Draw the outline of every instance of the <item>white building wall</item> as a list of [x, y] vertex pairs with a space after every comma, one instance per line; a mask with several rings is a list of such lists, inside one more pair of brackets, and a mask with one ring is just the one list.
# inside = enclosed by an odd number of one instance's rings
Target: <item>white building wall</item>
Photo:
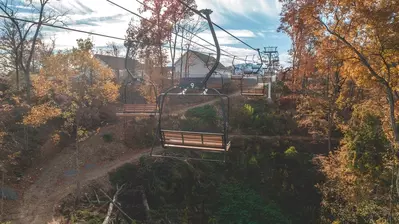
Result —
[[[201, 78], [205, 76], [209, 71], [209, 70], [205, 63], [194, 54], [192, 53], [188, 53], [190, 54], [188, 58], [188, 67], [186, 72], [185, 68], [187, 60], [187, 56], [185, 55], [184, 54], [183, 59], [178, 61], [175, 65], [175, 73], [178, 78]], [[216, 74], [212, 75], [212, 77], [219, 78], [223, 75], [223, 78], [230, 78], [231, 76], [231, 72], [217, 69], [216, 72], [220, 73], [222, 75]], [[183, 64], [182, 68], [181, 64]]]
[[[177, 77], [181, 78], [190, 77], [190, 78], [203, 77], [209, 71], [204, 62], [198, 58], [195, 54], [189, 52], [189, 56], [185, 55], [184, 55], [182, 59], [178, 61], [175, 65], [175, 71], [177, 75]], [[186, 63], [188, 67], [186, 71]]]

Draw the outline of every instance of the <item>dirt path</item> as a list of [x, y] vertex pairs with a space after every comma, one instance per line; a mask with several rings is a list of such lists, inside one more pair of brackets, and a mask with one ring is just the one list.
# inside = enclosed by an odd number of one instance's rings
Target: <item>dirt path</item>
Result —
[[[24, 224], [28, 223], [35, 224], [46, 224], [52, 220], [59, 202], [69, 194], [73, 192], [76, 188], [76, 177], [65, 177], [65, 166], [61, 169], [54, 169], [61, 166], [61, 163], [74, 159], [74, 154], [67, 150], [64, 150], [45, 167], [44, 171], [34, 184], [25, 192], [23, 199], [23, 205], [20, 210], [20, 213], [9, 217], [9, 220], [13, 223], [19, 223]], [[119, 156], [118, 158], [110, 162], [99, 163], [94, 169], [88, 170], [83, 169], [80, 175], [81, 185], [83, 186], [88, 184], [92, 181], [107, 176], [109, 172], [114, 170], [129, 162], [136, 162], [141, 156], [148, 155], [151, 149], [143, 149], [141, 150], [133, 151]], [[301, 136], [264, 136], [244, 135], [234, 134], [229, 137], [240, 138], [250, 138], [257, 137], [265, 139], [280, 139], [303, 140], [311, 140], [311, 137]], [[162, 151], [161, 146], [154, 149], [158, 153]]]
[[[16, 224], [46, 224], [52, 220], [59, 202], [69, 194], [74, 192], [76, 188], [76, 176], [67, 174], [66, 171], [72, 171], [75, 167], [75, 151], [73, 147], [69, 147], [63, 150], [43, 167], [41, 167], [42, 172], [36, 180], [21, 196], [22, 200], [20, 206], [16, 206], [14, 214], [9, 215], [8, 220]], [[80, 144], [82, 156], [80, 178], [82, 187], [97, 179], [107, 176], [109, 172], [114, 170], [123, 165], [130, 162], [135, 162], [142, 156], [149, 154], [150, 149], [133, 150], [126, 147], [121, 140], [106, 145], [99, 135], [95, 135]], [[180, 114], [190, 109], [197, 107], [216, 103], [220, 99], [215, 99], [210, 101], [195, 105], [176, 111], [175, 114]], [[104, 128], [106, 132], [116, 133], [121, 131], [121, 126], [117, 124]], [[286, 139], [287, 137], [283, 136], [257, 136], [268, 139]], [[230, 137], [238, 137], [249, 138], [255, 136], [247, 135], [230, 135]], [[309, 139], [309, 137], [303, 137], [287, 136], [290, 138], [295, 138], [299, 140]], [[233, 97], [240, 96], [240, 92], [236, 92], [229, 95], [229, 97]], [[163, 149], [159, 147], [155, 150], [159, 152]], [[87, 168], [86, 165], [91, 165], [91, 168]]]
[[[61, 152], [44, 166], [40, 168], [42, 171], [34, 183], [25, 191], [21, 197], [20, 206], [16, 206], [14, 213], [7, 217], [12, 223], [31, 224], [46, 224], [52, 220], [58, 202], [74, 191], [76, 188], [76, 176], [72, 175], [67, 175], [66, 171], [73, 171], [75, 162], [75, 151], [72, 147], [68, 147]], [[106, 144], [102, 144], [102, 140], [97, 134], [81, 144], [81, 150], [84, 155], [83, 164], [79, 175], [82, 187], [92, 181], [108, 175], [109, 172], [127, 163], [137, 161], [141, 156], [149, 154], [150, 149], [136, 150], [129, 149], [121, 143]], [[180, 114], [190, 109], [197, 107], [216, 103], [220, 99], [215, 99], [210, 101], [188, 107], [180, 110], [174, 113]], [[84, 164], [94, 165], [94, 168], [88, 169], [84, 169]], [[229, 97], [239, 96], [241, 92], [236, 92], [229, 95]], [[114, 125], [104, 129], [118, 129], [118, 125]], [[97, 158], [103, 155], [109, 158]], [[155, 148], [158, 152], [163, 148]], [[109, 152], [114, 150], [114, 154]]]
[[[20, 214], [9, 218], [12, 223], [18, 223], [45, 224], [53, 219], [53, 215], [55, 211], [58, 202], [59, 202], [69, 194], [73, 192], [76, 188], [76, 177], [65, 177], [63, 170], [53, 171], [51, 167], [56, 167], [58, 161], [65, 159], [67, 155], [59, 154], [45, 169], [45, 170], [37, 181], [25, 192], [24, 197], [23, 205], [20, 210]], [[105, 176], [110, 172], [127, 163], [132, 162], [136, 162], [141, 156], [149, 154], [150, 150], [146, 149], [144, 150], [140, 150], [125, 154], [119, 158], [111, 162], [104, 164], [99, 164], [94, 170], [83, 170], [80, 174], [81, 185], [83, 186], [90, 183], [90, 181], [98, 179]], [[64, 176], [62, 181], [60, 184], [60, 176]], [[161, 147], [155, 150], [160, 151]]]
[[[251, 135], [233, 134], [229, 134], [229, 137], [232, 138], [255, 138], [255, 137], [267, 140], [285, 140], [304, 141], [328, 141], [328, 139], [326, 138], [314, 138], [310, 136], [289, 136], [291, 135], [283, 136], [274, 136], [256, 135]], [[331, 138], [331, 141], [338, 141], [341, 139], [337, 138]]]

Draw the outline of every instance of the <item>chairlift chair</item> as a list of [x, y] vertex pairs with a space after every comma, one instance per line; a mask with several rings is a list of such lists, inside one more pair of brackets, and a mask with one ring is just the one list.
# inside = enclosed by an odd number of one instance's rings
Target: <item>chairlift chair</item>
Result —
[[[128, 104], [125, 99], [125, 101], [122, 110], [118, 111], [115, 116], [122, 117], [148, 117], [146, 116], [152, 117], [157, 115], [158, 111], [158, 107], [157, 103], [143, 104]], [[125, 68], [129, 75], [132, 80], [136, 80], [134, 76], [129, 69], [127, 65], [128, 60], [128, 56], [131, 46], [132, 42], [128, 40], [127, 54], [126, 52], [125, 63]], [[154, 83], [148, 80], [146, 82], [150, 83], [153, 89], [156, 98], [157, 94], [157, 89]], [[127, 86], [125, 86], [125, 96], [127, 91], [126, 90]], [[143, 81], [145, 82], [146, 81], [143, 77]]]
[[234, 64], [235, 58], [237, 56], [234, 56], [232, 62], [233, 72], [232, 70], [231, 80], [241, 80], [243, 77], [243, 75], [239, 73], [237, 73], [237, 68]]
[[244, 75], [251, 75], [253, 74], [253, 70], [252, 65], [253, 64], [247, 63], [247, 57], [249, 56], [246, 56], [245, 62], [245, 66], [243, 70]]
[[[163, 148], [182, 148], [192, 150], [199, 150], [203, 152], [207, 152], [224, 153], [224, 157], [223, 161], [225, 161], [227, 151], [230, 149], [231, 143], [228, 139], [228, 127], [229, 105], [229, 96], [222, 94], [214, 88], [208, 89], [207, 83], [212, 74], [214, 73], [220, 61], [220, 47], [210, 18], [211, 10], [205, 9], [207, 10], [195, 11], [198, 15], [202, 13], [206, 16], [215, 44], [217, 51], [217, 57], [215, 63], [201, 82], [197, 84], [191, 83], [189, 87], [175, 86], [172, 87], [160, 95], [159, 100], [159, 111], [158, 132], [160, 141]], [[220, 99], [223, 119], [223, 130], [215, 133], [207, 132], [200, 132], [164, 129], [163, 125], [162, 116], [164, 111], [165, 97], [169, 96], [174, 97], [178, 96], [182, 97], [201, 96], [208, 97], [206, 96], [217, 97]], [[153, 153], [154, 143], [150, 155], [153, 157], [159, 157], [181, 159], [186, 159], [212, 161], [219, 161], [221, 160], [216, 160], [193, 158], [189, 158], [181, 156], [156, 155]], [[226, 106], [223, 99], [227, 99], [227, 104]], [[212, 94], [208, 93], [210, 89], [214, 93]], [[193, 91], [195, 93], [189, 93]]]
[[[244, 73], [245, 72], [244, 76], [249, 78], [245, 79], [241, 79], [241, 86], [240, 84], [241, 90], [241, 95], [244, 96], [264, 96], [266, 93], [266, 85], [264, 82], [263, 75], [260, 75], [259, 72], [262, 68], [263, 64], [263, 61], [259, 49], [257, 49], [259, 57], [261, 61], [260, 66], [259, 64], [251, 65], [251, 70], [246, 72], [244, 69]], [[248, 81], [249, 81], [250, 78], [255, 76], [256, 78], [256, 85], [247, 85], [243, 82]], [[259, 76], [263, 77], [262, 78], [262, 83], [259, 83]], [[253, 67], [257, 68], [256, 70], [252, 69]]]

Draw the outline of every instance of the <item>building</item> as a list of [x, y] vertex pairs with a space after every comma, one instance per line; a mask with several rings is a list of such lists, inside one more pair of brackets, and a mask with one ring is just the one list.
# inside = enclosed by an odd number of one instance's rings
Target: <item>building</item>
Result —
[[[217, 60], [214, 57], [195, 51], [190, 50], [184, 54], [181, 58], [176, 61], [174, 66], [175, 70], [176, 78], [203, 78], [209, 71]], [[221, 74], [225, 78], [230, 78], [230, 70], [220, 63], [212, 77], [216, 78], [220, 78]]]
[[[123, 82], [129, 75], [129, 74], [126, 69], [125, 64], [125, 57], [117, 57], [108, 55], [104, 55], [96, 54], [93, 56], [98, 59], [103, 65], [107, 66], [113, 70], [116, 78], [117, 82]], [[132, 59], [129, 58], [127, 61], [127, 67], [132, 74], [136, 77], [142, 77], [143, 73], [143, 67], [141, 63], [139, 61]]]

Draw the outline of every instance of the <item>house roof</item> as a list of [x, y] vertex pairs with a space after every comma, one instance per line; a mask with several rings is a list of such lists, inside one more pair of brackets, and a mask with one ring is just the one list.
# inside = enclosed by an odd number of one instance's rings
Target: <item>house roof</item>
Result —
[[[211, 68], [212, 66], [216, 61], [217, 60], [213, 57], [209, 55], [204, 54], [199, 52], [190, 50], [190, 52], [194, 54], [200, 59], [204, 62], [204, 64], [208, 63], [208, 67]], [[219, 62], [217, 69], [226, 69], [226, 68], [223, 64]]]
[[[95, 54], [94, 57], [101, 60], [102, 61], [106, 64], [112, 69], [117, 70], [125, 70], [125, 58], [123, 57], [117, 57], [106, 55]], [[135, 68], [139, 68], [141, 65], [137, 60], [129, 59], [128, 58], [127, 64], [127, 68], [128, 66], [129, 70], [134, 70]]]

